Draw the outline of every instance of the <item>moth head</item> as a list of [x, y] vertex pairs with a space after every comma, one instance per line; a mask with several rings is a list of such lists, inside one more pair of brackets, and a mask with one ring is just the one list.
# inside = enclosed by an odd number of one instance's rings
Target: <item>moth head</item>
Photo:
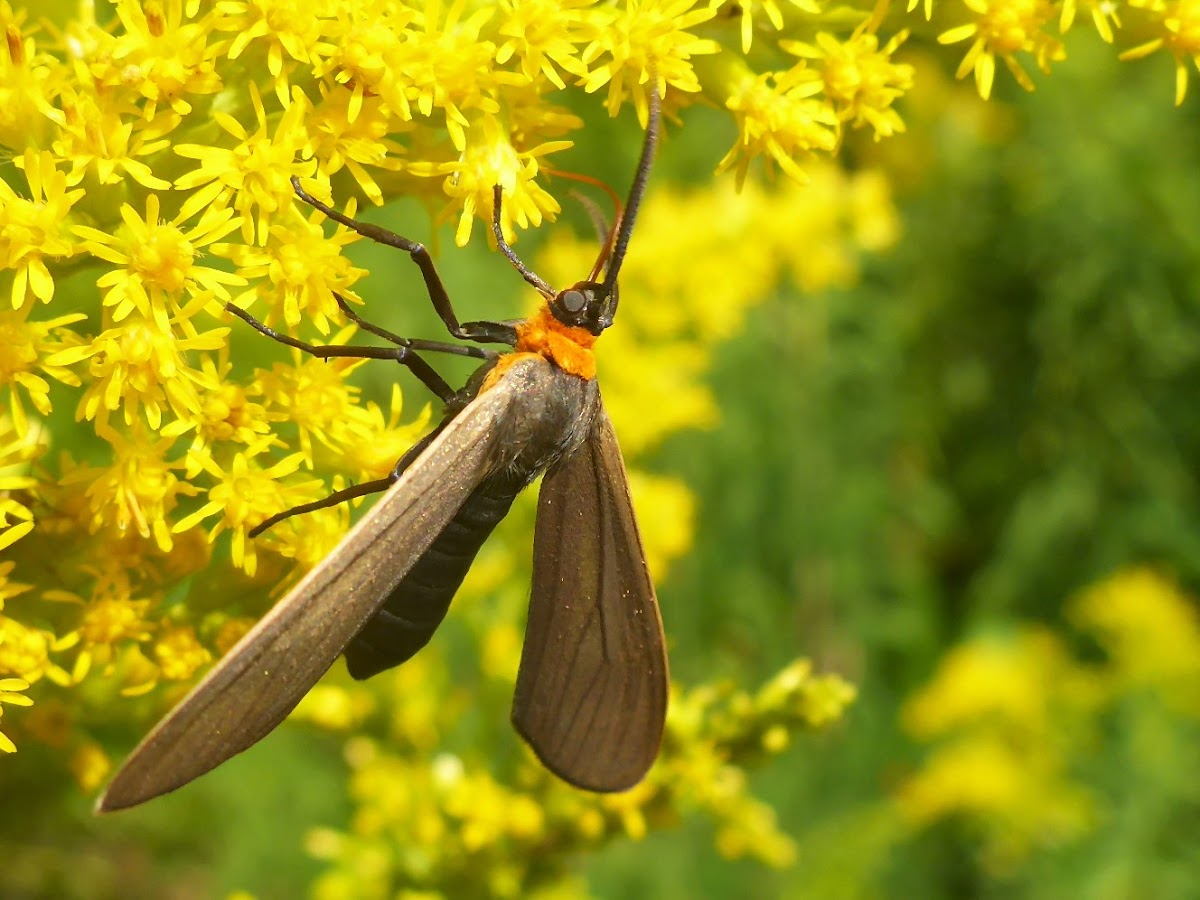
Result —
[[550, 310], [557, 320], [567, 326], [584, 328], [596, 337], [612, 325], [617, 303], [617, 292], [615, 281], [611, 289], [606, 284], [584, 280], [556, 293], [549, 303]]

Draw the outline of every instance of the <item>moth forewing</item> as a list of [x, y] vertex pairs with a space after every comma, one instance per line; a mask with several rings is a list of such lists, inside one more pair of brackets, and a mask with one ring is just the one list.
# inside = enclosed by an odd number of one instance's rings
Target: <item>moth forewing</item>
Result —
[[664, 728], [669, 677], [662, 623], [633, 510], [623, 461], [611, 422], [601, 408], [588, 439], [570, 456], [546, 473], [540, 493], [535, 534], [532, 595], [512, 714], [513, 723], [546, 767], [572, 785], [589, 790], [610, 792], [628, 789], [641, 780], [657, 756]]
[[279, 724], [323, 674], [452, 517], [487, 472], [499, 448], [507, 441], [514, 399], [524, 392], [539, 390], [542, 381], [551, 375], [543, 365], [520, 361], [453, 418], [388, 491], [325, 558], [242, 639], [150, 733], [130, 755], [96, 805], [98, 813], [122, 809], [177, 789], [257, 742]]

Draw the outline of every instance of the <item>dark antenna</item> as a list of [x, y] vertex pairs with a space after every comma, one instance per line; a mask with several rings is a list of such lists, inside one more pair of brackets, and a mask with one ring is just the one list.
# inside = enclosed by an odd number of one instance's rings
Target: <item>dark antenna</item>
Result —
[[661, 104], [656, 79], [651, 91], [647, 129], [634, 181], [620, 221], [616, 239], [603, 284], [605, 291], [611, 295], [615, 290], [617, 276], [623, 261], [641, 200], [645, 190], [659, 135]]

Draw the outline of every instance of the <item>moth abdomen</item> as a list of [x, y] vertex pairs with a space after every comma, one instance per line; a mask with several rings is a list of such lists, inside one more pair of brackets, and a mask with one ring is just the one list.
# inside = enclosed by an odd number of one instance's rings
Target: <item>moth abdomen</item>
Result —
[[512, 374], [536, 381], [539, 389], [515, 394], [512, 411], [504, 421], [505, 439], [491, 469], [390, 594], [377, 612], [351, 641], [344, 653], [351, 676], [362, 680], [404, 662], [426, 645], [443, 620], [452, 600], [487, 537], [508, 512], [516, 496], [544, 470], [574, 452], [588, 434], [597, 414], [599, 395], [595, 382], [566, 373], [549, 361], [530, 354], [517, 354]]
[[405, 662], [426, 645], [445, 617], [450, 604], [485, 540], [507, 513], [522, 485], [515, 488], [501, 478], [480, 484], [389, 595], [380, 609], [351, 641], [344, 653], [351, 676], [361, 680]]

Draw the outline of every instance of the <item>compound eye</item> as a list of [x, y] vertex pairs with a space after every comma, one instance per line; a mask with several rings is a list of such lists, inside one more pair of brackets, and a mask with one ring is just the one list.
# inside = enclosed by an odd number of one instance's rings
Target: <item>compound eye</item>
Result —
[[575, 314], [581, 312], [586, 306], [587, 300], [584, 294], [577, 290], [567, 290], [561, 294], [559, 300], [565, 310], [570, 313]]

